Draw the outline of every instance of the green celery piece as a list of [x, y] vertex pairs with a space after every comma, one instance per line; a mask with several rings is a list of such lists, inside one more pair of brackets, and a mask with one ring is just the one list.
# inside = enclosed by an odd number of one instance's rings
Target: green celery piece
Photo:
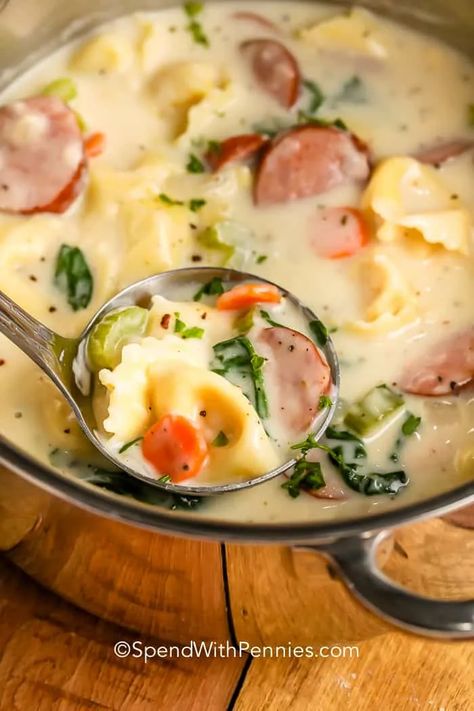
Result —
[[385, 424], [387, 420], [404, 407], [404, 399], [402, 395], [394, 391], [384, 384], [375, 387], [371, 390], [359, 401], [352, 404], [344, 418], [345, 425], [360, 435], [363, 436], [371, 435], [376, 429]]
[[236, 248], [232, 245], [225, 242], [222, 235], [222, 231], [217, 224], [204, 230], [201, 234], [198, 235], [197, 240], [201, 245], [207, 249], [218, 251], [222, 254], [222, 266], [226, 265], [233, 256]]
[[41, 93], [46, 96], [54, 96], [67, 103], [71, 101], [77, 97], [77, 88], [75, 82], [70, 77], [62, 77], [64, 78], [59, 78], [51, 82], [44, 87]]
[[89, 366], [93, 372], [97, 372], [103, 368], [114, 368], [120, 361], [122, 348], [129, 339], [135, 336], [143, 336], [146, 330], [149, 314], [148, 310], [137, 306], [131, 306], [106, 314], [94, 327], [89, 336], [87, 344], [87, 355]]

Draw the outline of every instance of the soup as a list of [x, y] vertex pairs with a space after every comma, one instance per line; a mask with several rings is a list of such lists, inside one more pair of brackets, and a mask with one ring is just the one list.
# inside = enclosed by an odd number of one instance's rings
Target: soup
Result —
[[[305, 463], [319, 463], [323, 481], [277, 479], [250, 490], [206, 500], [197, 510], [211, 516], [256, 521], [320, 520], [362, 514], [408, 503], [455, 486], [473, 475], [473, 401], [469, 388], [473, 370], [472, 171], [474, 72], [467, 60], [441, 44], [357, 9], [347, 13], [306, 3], [261, 3], [249, 9], [245, 3], [198, 4], [121, 18], [51, 55], [14, 83], [2, 96], [0, 119], [0, 287], [33, 315], [64, 336], [77, 336], [97, 309], [121, 287], [157, 272], [184, 266], [224, 265], [251, 272], [284, 286], [316, 312], [334, 341], [341, 363], [341, 398], [331, 433], [319, 449], [308, 443], [298, 450]], [[3, 337], [0, 346], [1, 432], [40, 461], [110, 488], [120, 475], [107, 472], [86, 443], [62, 399], [33, 364]]]

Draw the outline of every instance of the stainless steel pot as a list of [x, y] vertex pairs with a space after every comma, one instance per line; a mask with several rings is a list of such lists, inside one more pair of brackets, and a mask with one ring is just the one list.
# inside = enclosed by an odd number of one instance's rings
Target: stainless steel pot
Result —
[[[98, 553], [95, 544], [107, 539], [107, 556], [119, 561], [125, 555], [123, 543], [127, 536], [133, 537], [134, 546], [149, 546], [150, 567], [160, 562], [161, 548], [149, 544], [157, 532], [216, 540], [287, 544], [321, 552], [335, 562], [342, 577], [353, 592], [366, 606], [392, 622], [421, 634], [452, 637], [474, 637], [474, 601], [441, 601], [416, 595], [390, 581], [377, 567], [375, 554], [380, 542], [394, 528], [410, 521], [443, 513], [474, 501], [474, 481], [422, 502], [370, 517], [326, 523], [242, 524], [214, 520], [188, 512], [167, 510], [108, 492], [60, 474], [40, 464], [2, 437], [0, 441], [0, 459], [6, 467], [0, 471], [0, 548], [33, 577], [85, 608], [121, 623], [136, 627], [124, 609], [104, 609], [92, 593], [84, 595], [84, 585], [77, 578], [75, 566], [65, 565], [65, 548], [74, 544], [74, 556], [66, 560], [81, 560], [81, 569], [85, 570]], [[52, 48], [108, 17], [139, 9], [154, 9], [170, 4], [156, 0], [77, 0], [68, 4], [58, 0], [0, 0], [0, 89], [37, 58]], [[371, 0], [361, 4], [439, 37], [467, 53], [474, 53], [474, 9], [471, 0], [418, 0], [416, 7], [412, 0]], [[147, 601], [138, 599], [135, 587], [133, 605], [147, 608]]]

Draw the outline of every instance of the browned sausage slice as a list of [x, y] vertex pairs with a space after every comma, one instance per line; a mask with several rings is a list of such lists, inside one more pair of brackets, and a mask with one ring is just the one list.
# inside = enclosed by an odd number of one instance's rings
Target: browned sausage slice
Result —
[[294, 105], [298, 98], [300, 86], [300, 72], [296, 60], [286, 47], [279, 42], [268, 39], [255, 39], [243, 42], [240, 46], [240, 51], [248, 61], [257, 82], [267, 94], [271, 95], [283, 107], [290, 108]]
[[284, 424], [286, 430], [293, 434], [303, 433], [309, 429], [319, 410], [319, 397], [327, 392], [331, 383], [330, 368], [324, 356], [310, 339], [300, 332], [284, 327], [271, 327], [263, 330], [259, 336], [259, 342], [262, 346], [262, 354], [268, 358], [265, 368], [265, 379], [270, 385], [269, 392], [270, 406], [276, 408], [275, 416]]
[[409, 367], [399, 383], [404, 391], [418, 395], [435, 396], [447, 395], [470, 383], [474, 377], [474, 327], [440, 342], [422, 359]]
[[216, 171], [228, 164], [240, 160], [245, 160], [252, 157], [267, 141], [268, 139], [260, 134], [243, 134], [231, 137], [225, 140], [208, 150], [205, 157], [213, 171]]
[[0, 210], [13, 213], [54, 212], [63, 212], [77, 196], [83, 181], [85, 170], [85, 162], [83, 138], [76, 118], [71, 109], [58, 98], [50, 96], [38, 96], [14, 102], [0, 108]]
[[423, 150], [416, 154], [415, 158], [421, 162], [432, 165], [439, 165], [468, 151], [474, 148], [474, 141], [464, 140], [455, 140], [443, 144], [439, 144]]
[[255, 181], [254, 198], [256, 204], [265, 205], [280, 203], [323, 193], [337, 186], [354, 180], [363, 182], [369, 175], [370, 169], [368, 153], [364, 145], [354, 138], [350, 133], [331, 127], [305, 125], [291, 129], [273, 140], [260, 162]]

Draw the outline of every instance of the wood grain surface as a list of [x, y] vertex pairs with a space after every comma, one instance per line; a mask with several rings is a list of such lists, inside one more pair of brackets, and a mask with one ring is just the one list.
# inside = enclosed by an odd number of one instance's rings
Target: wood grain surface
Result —
[[[156, 634], [133, 633], [81, 611], [35, 583], [7, 561], [0, 559], [0, 711], [76, 711], [99, 709], [118, 711], [178, 710], [249, 711], [290, 709], [297, 711], [406, 711], [469, 711], [474, 708], [474, 642], [438, 642], [399, 632], [361, 607], [333, 575], [323, 557], [282, 547], [228, 545], [220, 550], [219, 545], [158, 536], [149, 544], [163, 546], [163, 556], [158, 578], [146, 577], [147, 550], [136, 551], [129, 528], [129, 540], [123, 544], [131, 554], [142, 556], [144, 574], [135, 581], [139, 596], [158, 579], [161, 588], [147, 590], [160, 624], [154, 623]], [[386, 573], [414, 589], [445, 598], [474, 596], [474, 533], [435, 519], [401, 529], [382, 557]], [[193, 638], [219, 641], [226, 640], [262, 645], [322, 645], [347, 645], [358, 649], [338, 658], [251, 657], [155, 659], [145, 664], [143, 659], [118, 659], [112, 651], [117, 640], [138, 640], [154, 646], [177, 639], [181, 643]], [[82, 585], [100, 585], [105, 594], [114, 588], [111, 570], [81, 570]], [[116, 570], [118, 579], [127, 572]], [[201, 615], [200, 624], [190, 622]]]

